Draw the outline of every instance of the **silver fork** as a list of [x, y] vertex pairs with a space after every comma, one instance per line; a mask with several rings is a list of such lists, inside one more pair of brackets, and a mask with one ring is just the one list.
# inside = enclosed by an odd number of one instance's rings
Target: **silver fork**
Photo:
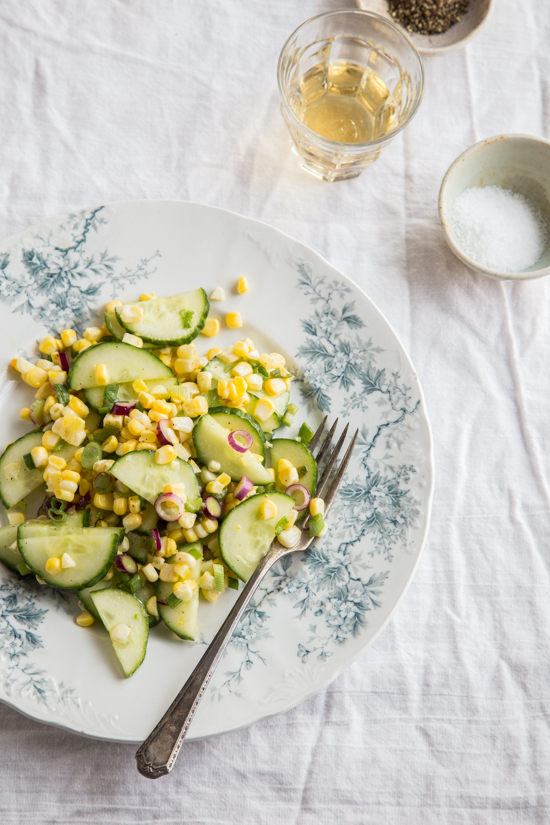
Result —
[[[257, 588], [270, 568], [285, 555], [309, 548], [315, 540], [306, 529], [310, 518], [309, 513], [302, 525], [302, 533], [299, 542], [292, 548], [285, 548], [275, 539], [245, 586], [240, 596], [195, 669], [174, 701], [155, 728], [136, 753], [138, 771], [147, 778], [154, 779], [169, 774], [173, 767], [196, 710], [234, 630]], [[325, 500], [325, 514], [329, 511], [339, 488], [355, 447], [358, 431], [354, 435], [331, 484], [330, 476], [346, 438], [349, 425], [346, 426], [328, 460], [317, 486], [317, 496]], [[316, 458], [319, 464], [328, 452], [338, 423], [337, 419], [326, 436]], [[321, 439], [327, 419], [326, 416], [308, 446], [313, 451]]]

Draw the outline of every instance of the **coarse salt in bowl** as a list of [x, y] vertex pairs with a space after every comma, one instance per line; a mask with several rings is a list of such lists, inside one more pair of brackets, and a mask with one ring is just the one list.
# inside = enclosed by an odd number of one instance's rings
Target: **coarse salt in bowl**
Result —
[[[472, 269], [494, 278], [502, 280], [528, 280], [550, 274], [550, 141], [526, 135], [499, 135], [477, 143], [460, 155], [449, 168], [442, 182], [439, 197], [439, 216], [446, 241], [456, 256]], [[456, 221], [457, 211], [453, 212], [457, 198], [467, 191], [479, 187], [499, 187], [503, 190], [509, 190], [526, 198], [532, 206], [536, 216], [541, 216], [543, 225], [538, 229], [542, 235], [544, 248], [539, 258], [531, 265], [516, 271], [489, 265], [473, 258], [464, 250], [464, 234], [456, 231]], [[497, 198], [498, 192], [491, 190], [495, 194], [485, 193], [484, 208], [490, 207], [493, 198]], [[536, 238], [526, 238], [527, 250], [536, 248]], [[470, 242], [469, 253], [475, 247]]]

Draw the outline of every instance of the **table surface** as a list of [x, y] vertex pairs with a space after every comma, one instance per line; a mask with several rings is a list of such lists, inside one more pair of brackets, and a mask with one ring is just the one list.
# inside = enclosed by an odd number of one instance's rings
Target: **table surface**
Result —
[[550, 136], [550, 2], [497, 0], [488, 27], [463, 51], [426, 59], [425, 98], [414, 121], [361, 178], [329, 186], [302, 172], [291, 154], [279, 107], [276, 78], [277, 53], [292, 30], [306, 18], [352, 0], [201, 0], [104, 0], [100, 3], [76, 3], [71, 0], [4, 0], [0, 14], [0, 78], [2, 122], [0, 145], [0, 237], [47, 217], [99, 202], [139, 198], [188, 199], [224, 207], [268, 222], [313, 247], [365, 289], [394, 326], [411, 355], [423, 385], [434, 431], [437, 477], [431, 532], [416, 577], [391, 623], [373, 646], [326, 690], [289, 713], [228, 736], [186, 745], [172, 776], [153, 783], [136, 774], [132, 747], [96, 742], [38, 724], [0, 706], [1, 745], [0, 820], [5, 825], [162, 823], [166, 825], [309, 825], [315, 823], [417, 825], [512, 825], [548, 822], [549, 722], [549, 542], [550, 476], [548, 461], [550, 278], [516, 285], [491, 281], [464, 268], [446, 247], [438, 224], [436, 195], [444, 172], [457, 155], [474, 142], [505, 131]]

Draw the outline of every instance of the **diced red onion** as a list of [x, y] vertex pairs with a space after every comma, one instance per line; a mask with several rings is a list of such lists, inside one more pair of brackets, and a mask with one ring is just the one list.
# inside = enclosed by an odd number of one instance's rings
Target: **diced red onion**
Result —
[[202, 507], [203, 513], [208, 517], [214, 519], [219, 519], [222, 513], [222, 509], [220, 504], [218, 500], [213, 496], [207, 496], [204, 500]]
[[234, 498], [241, 501], [248, 495], [254, 486], [252, 482], [244, 475], [239, 482], [233, 494]]
[[173, 445], [180, 442], [173, 429], [170, 427], [167, 419], [163, 419], [158, 422], [156, 431], [159, 442], [163, 445]]
[[[185, 511], [184, 502], [178, 496], [173, 493], [166, 493], [159, 496], [156, 500], [154, 505], [157, 515], [162, 519], [169, 522], [172, 521], [177, 521]], [[168, 504], [174, 505], [169, 509], [164, 509], [163, 505]]]
[[138, 571], [138, 567], [136, 562], [129, 554], [123, 553], [116, 556], [114, 562], [114, 564], [118, 571], [124, 573], [131, 575], [135, 575]]
[[155, 544], [155, 552], [158, 553], [161, 549], [161, 540], [159, 530], [155, 528], [151, 528], [150, 535], [153, 540]]
[[116, 415], [128, 415], [134, 409], [138, 402], [136, 399], [135, 401], [123, 402], [124, 403], [115, 402], [111, 411], [111, 414]]
[[67, 354], [64, 352], [59, 352], [59, 364], [62, 370], [66, 372], [70, 371], [69, 370], [69, 360]]
[[[247, 432], [243, 430], [236, 430], [228, 434], [228, 441], [231, 447], [236, 451], [240, 453], [244, 453], [253, 445], [253, 437]], [[237, 441], [238, 437], [241, 441]], [[244, 444], [240, 442], [244, 440]]]
[[292, 496], [291, 497], [295, 498], [294, 493], [297, 492], [303, 496], [303, 500], [301, 504], [297, 501], [294, 507], [294, 509], [298, 511], [302, 511], [306, 509], [309, 505], [311, 498], [309, 492], [305, 486], [297, 483], [289, 485], [285, 490], [285, 494]]
[[164, 600], [160, 600], [162, 599], [157, 598], [157, 604], [163, 605], [164, 606], [168, 606], [168, 603]]
[[88, 502], [90, 501], [91, 497], [90, 492], [88, 492], [78, 500], [75, 505], [75, 509], [78, 511], [85, 508]]

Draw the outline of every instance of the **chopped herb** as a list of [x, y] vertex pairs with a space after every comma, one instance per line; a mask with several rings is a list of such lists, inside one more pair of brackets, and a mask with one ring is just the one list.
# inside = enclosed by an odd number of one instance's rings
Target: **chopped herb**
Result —
[[148, 502], [142, 497], [140, 497], [140, 510], [142, 513], [145, 509], [146, 510]]
[[300, 478], [304, 477], [307, 473], [308, 472], [308, 468], [304, 465], [296, 469]]
[[228, 587], [231, 589], [239, 590], [239, 580], [230, 577], [228, 580]]
[[290, 522], [289, 521], [286, 517], [284, 517], [280, 519], [275, 528], [275, 536], [277, 536], [287, 527]]
[[145, 409], [139, 401], [134, 408], [140, 412], [145, 412]]
[[301, 426], [299, 432], [299, 436], [303, 444], [307, 447], [311, 441], [314, 435], [314, 432], [305, 421]]
[[99, 410], [100, 414], [104, 415], [110, 412], [117, 400], [119, 388], [117, 384], [110, 384], [105, 387], [103, 398], [103, 403]]
[[69, 404], [70, 400], [70, 395], [67, 386], [64, 384], [55, 384], [54, 386], [58, 401], [65, 406]]
[[322, 513], [318, 513], [312, 517], [309, 525], [310, 535], [311, 537], [319, 536], [325, 526], [325, 524]]
[[23, 457], [24, 462], [27, 468], [31, 470], [36, 468], [32, 457], [31, 453], [26, 453]]
[[193, 311], [182, 311], [181, 314], [183, 328], [187, 329], [191, 328], [193, 323], [194, 313]]
[[174, 593], [172, 593], [166, 598], [166, 602], [169, 607], [173, 609], [174, 608], [181, 603], [182, 600], [177, 597]]
[[67, 447], [67, 442], [60, 438], [55, 447], [53, 448], [52, 453], [56, 453], [61, 451], [66, 445]]

